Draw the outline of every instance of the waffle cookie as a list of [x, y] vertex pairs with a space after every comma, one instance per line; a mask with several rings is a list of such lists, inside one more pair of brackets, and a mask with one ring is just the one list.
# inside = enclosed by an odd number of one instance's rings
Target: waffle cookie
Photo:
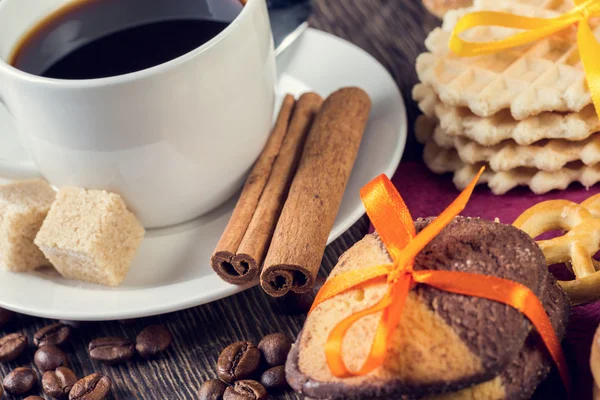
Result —
[[[586, 187], [590, 187], [600, 181], [600, 164], [586, 165], [582, 161], [565, 162], [561, 168], [549, 171], [523, 166], [505, 170], [496, 171], [485, 161], [470, 163], [463, 161], [456, 148], [452, 147], [443, 139], [439, 139], [446, 147], [439, 146], [435, 139], [437, 126], [434, 122], [422, 116], [417, 119], [415, 126], [415, 133], [418, 141], [425, 144], [423, 155], [424, 162], [431, 171], [437, 174], [453, 173], [453, 182], [457, 188], [462, 189], [466, 187], [484, 164], [488, 167], [479, 180], [477, 184], [487, 184], [494, 194], [501, 195], [519, 186], [528, 186], [535, 194], [543, 194], [555, 189], [564, 189], [574, 182], [578, 182]], [[541, 160], [537, 162], [555, 165], [556, 160]], [[508, 159], [505, 163], [514, 163], [517, 159]], [[528, 165], [537, 160], [527, 160], [524, 164]], [[492, 153], [487, 153], [490, 159], [494, 157]], [[559, 159], [564, 160], [566, 156], [562, 154]], [[586, 156], [589, 161], [593, 156]], [[594, 153], [588, 149], [589, 153]]]
[[[459, 57], [449, 50], [448, 43], [452, 29], [460, 17], [468, 12], [486, 10], [507, 12], [517, 15], [544, 18], [557, 17], [575, 6], [572, 0], [475, 0], [473, 7], [449, 12], [445, 15], [443, 27], [434, 29], [429, 35], [425, 43], [428, 51], [418, 56], [416, 66], [420, 81], [432, 87], [444, 104], [469, 108], [477, 116], [488, 117], [508, 108], [513, 118], [519, 120], [548, 111], [579, 112], [592, 103], [575, 38], [576, 30], [571, 29], [523, 46], [489, 55], [473, 57]], [[517, 32], [516, 30], [496, 27], [478, 27], [463, 33], [464, 39], [474, 41], [492, 41], [505, 38]], [[593, 20], [590, 25], [596, 36], [600, 36], [600, 22]]]
[[497, 172], [508, 171], [522, 167], [531, 168], [550, 172], [559, 171], [569, 163], [579, 161], [584, 165], [593, 166], [600, 163], [600, 133], [596, 133], [585, 140], [576, 142], [558, 139], [540, 141], [534, 144], [526, 146], [517, 145], [514, 141], [508, 140], [494, 146], [484, 146], [465, 138], [449, 135], [438, 125], [431, 129], [421, 130], [417, 138], [419, 142], [424, 144], [431, 141], [443, 149], [455, 149], [460, 161], [465, 164], [474, 164], [487, 163], [492, 170]]
[[466, 107], [451, 106], [443, 103], [431, 87], [420, 83], [413, 88], [413, 99], [417, 101], [422, 112], [429, 118], [438, 122], [442, 130], [449, 136], [461, 137], [485, 146], [493, 146], [511, 138], [517, 145], [526, 146], [544, 139], [563, 139], [571, 141], [581, 141], [600, 131], [600, 122], [593, 106], [589, 105], [580, 111], [571, 113], [562, 113], [546, 112], [517, 121], [513, 118], [508, 109], [502, 110], [490, 117], [480, 117], [474, 114]]
[[[530, 168], [517, 168], [507, 171], [498, 172], [488, 169], [483, 173], [478, 183], [486, 183], [494, 194], [501, 195], [519, 186], [528, 186], [533, 193], [543, 194], [556, 189], [565, 190], [571, 183], [578, 182], [588, 188], [600, 181], [600, 164], [589, 166], [585, 165], [580, 162], [573, 162], [566, 165], [558, 171], [548, 172]], [[458, 189], [465, 188], [476, 175], [482, 165], [472, 164], [466, 164], [461, 161], [455, 149], [444, 149], [431, 141], [426, 143], [423, 155], [424, 162], [431, 171], [440, 174], [451, 172], [454, 174], [453, 182]]]
[[[288, 381], [294, 389], [311, 398], [330, 399], [360, 399], [384, 397], [399, 398], [434, 397], [456, 392], [454, 397], [440, 397], [446, 399], [474, 398], [483, 399], [517, 398], [525, 393], [531, 393], [547, 372], [549, 362], [532, 339], [530, 322], [517, 311], [504, 305], [483, 299], [458, 295], [421, 285], [410, 291], [400, 323], [388, 342], [388, 352], [384, 364], [367, 375], [343, 379], [334, 377], [329, 370], [325, 358], [324, 345], [329, 332], [336, 324], [351, 313], [367, 308], [382, 298], [387, 288], [385, 281], [378, 281], [361, 289], [352, 289], [320, 304], [310, 315], [288, 358], [286, 372]], [[457, 217], [415, 258], [415, 269], [443, 269], [488, 274], [519, 282], [527, 286], [542, 299], [559, 335], [563, 334], [568, 312], [568, 303], [547, 272], [543, 255], [533, 240], [515, 227], [478, 219]], [[389, 256], [378, 235], [367, 236], [344, 254], [332, 272], [332, 276], [353, 269], [391, 262]], [[343, 346], [345, 363], [352, 369], [357, 369], [368, 353], [380, 313], [359, 320], [349, 331]], [[428, 224], [428, 220], [418, 220], [416, 225], [418, 231]], [[475, 392], [478, 397], [468, 397]]]

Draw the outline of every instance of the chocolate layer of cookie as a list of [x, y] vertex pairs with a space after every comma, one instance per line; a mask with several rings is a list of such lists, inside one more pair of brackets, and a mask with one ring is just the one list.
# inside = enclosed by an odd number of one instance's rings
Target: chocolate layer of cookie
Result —
[[[461, 400], [465, 399], [498, 400], [521, 400], [530, 399], [538, 386], [546, 377], [552, 368], [553, 361], [541, 342], [538, 333], [533, 330], [526, 340], [525, 344], [517, 356], [502, 373], [492, 380], [457, 392], [432, 397], [426, 400]], [[551, 274], [547, 274], [547, 279], [545, 295], [541, 300], [559, 340], [564, 338], [570, 312], [570, 301]]]
[[[302, 370], [302, 357], [313, 357], [308, 350], [324, 352], [323, 343], [328, 334], [316, 325], [323, 312], [319, 312], [320, 307], [333, 307], [324, 303], [308, 318], [303, 339], [298, 339], [287, 365], [288, 380], [295, 389], [310, 397], [321, 398], [366, 398], [394, 395], [396, 399], [401, 395], [409, 397], [456, 391], [494, 378], [516, 357], [530, 331], [530, 325], [522, 315], [506, 306], [486, 300], [456, 295], [420, 285], [416, 291], [411, 292], [398, 331], [406, 335], [392, 335], [385, 365], [368, 376], [341, 380], [323, 372], [313, 373]], [[513, 227], [476, 219], [456, 218], [415, 260], [415, 269], [426, 269], [431, 262], [433, 269], [446, 269], [494, 275], [517, 281], [529, 287], [541, 298], [547, 273], [543, 256], [535, 243], [529, 237]], [[390, 259], [376, 236], [367, 236], [341, 258], [332, 275], [346, 270], [375, 265]], [[427, 373], [427, 369], [413, 371], [420, 361], [427, 366], [446, 365], [449, 354], [465, 356], [465, 362], [473, 364], [459, 374], [449, 368]], [[418, 340], [436, 330], [448, 335], [447, 343], [441, 342], [419, 354], [407, 354], [405, 349], [419, 350]], [[365, 298], [373, 302], [380, 293], [373, 294], [368, 287], [363, 292], [357, 291], [340, 295], [342, 303], [354, 306]], [[406, 324], [419, 323], [419, 311], [435, 324], [430, 326], [424, 325], [412, 330], [403, 329]], [[361, 327], [374, 331], [377, 319]], [[414, 364], [402, 364], [402, 358], [413, 360]], [[405, 315], [412, 312], [414, 316], [407, 323]], [[419, 220], [418, 224], [421, 229], [427, 222]], [[328, 321], [330, 330], [337, 321]], [[405, 344], [411, 341], [418, 341], [411, 347]], [[316, 357], [313, 364], [317, 364], [321, 361]], [[328, 318], [338, 316], [330, 312]], [[469, 338], [478, 342], [471, 345]]]
[[[546, 378], [553, 365], [553, 361], [541, 342], [538, 334], [534, 330], [527, 339], [524, 347], [517, 357], [501, 375], [505, 387], [507, 400], [530, 399], [538, 385]], [[546, 294], [543, 301], [543, 305], [549, 316], [553, 327], [560, 341], [564, 338], [571, 309], [570, 302], [567, 296], [550, 273], [548, 273], [546, 288]]]
[[[545, 259], [537, 244], [524, 232], [511, 226], [475, 218], [457, 218], [420, 253], [415, 261], [415, 269], [462, 271], [496, 276], [523, 284], [532, 290], [538, 297], [542, 298], [547, 270]], [[426, 303], [452, 327], [475, 354], [480, 357], [484, 369], [495, 375], [512, 359], [522, 347], [523, 341], [531, 327], [529, 321], [518, 311], [504, 304], [478, 298], [449, 293], [426, 285], [419, 285], [416, 290]], [[418, 233], [432, 220], [431, 219], [418, 219], [415, 224]], [[527, 268], [532, 264], [539, 268]]]

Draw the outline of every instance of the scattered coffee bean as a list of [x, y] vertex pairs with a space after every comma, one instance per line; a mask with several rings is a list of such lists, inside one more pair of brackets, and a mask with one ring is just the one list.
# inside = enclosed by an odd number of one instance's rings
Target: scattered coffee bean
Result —
[[88, 347], [90, 356], [93, 360], [114, 364], [124, 362], [130, 360], [134, 354], [134, 345], [132, 341], [126, 338], [114, 337], [104, 337], [95, 339], [90, 342]]
[[222, 381], [218, 379], [212, 379], [207, 381], [200, 387], [199, 394], [199, 400], [222, 400], [224, 393], [228, 386]]
[[14, 360], [20, 356], [27, 347], [28, 343], [28, 337], [21, 333], [13, 333], [0, 338], [0, 362], [9, 362]]
[[69, 394], [69, 400], [102, 400], [107, 398], [111, 388], [111, 379], [101, 373], [94, 373], [83, 378], [75, 383]]
[[253, 380], [239, 380], [241, 381], [236, 381], [234, 385], [227, 388], [223, 396], [223, 400], [266, 400], [268, 397], [266, 389], [258, 382]]
[[19, 367], [10, 372], [3, 380], [3, 386], [6, 391], [7, 392], [14, 395], [22, 395], [28, 392], [33, 388], [37, 381], [37, 375], [31, 368]]
[[68, 367], [69, 364], [67, 355], [59, 348], [55, 346], [43, 346], [38, 349], [34, 355], [34, 362], [37, 367], [43, 372], [57, 369], [59, 367]]
[[70, 335], [71, 331], [70, 327], [62, 323], [58, 322], [47, 326], [37, 331], [34, 335], [34, 344], [39, 347], [44, 346], [50, 345], [57, 346], [63, 345], [68, 339]]
[[142, 330], [136, 339], [136, 350], [142, 357], [147, 359], [155, 357], [166, 350], [171, 344], [173, 340], [171, 333], [167, 329], [167, 328], [161, 325], [153, 325]]
[[261, 354], [258, 348], [250, 342], [246, 341], [241, 341], [232, 344], [225, 348], [221, 353], [218, 359], [217, 368], [217, 372], [220, 379], [227, 383], [232, 383], [235, 381], [251, 377], [257, 372], [260, 365], [261, 358]]
[[82, 328], [87, 325], [87, 323], [83, 321], [78, 321], [64, 320], [60, 320], [59, 322], [64, 325], [68, 326], [74, 329], [78, 329]]
[[284, 313], [292, 315], [299, 314], [307, 314], [311, 307], [317, 294], [325, 282], [325, 278], [317, 277], [314, 285], [312, 289], [305, 293], [300, 294], [290, 291], [285, 295], [274, 300], [279, 304], [279, 306]]
[[285, 365], [280, 365], [271, 368], [267, 370], [262, 374], [260, 382], [267, 390], [274, 389], [283, 389], [289, 386], [286, 379], [285, 372]]
[[261, 352], [266, 363], [269, 367], [285, 364], [287, 357], [292, 345], [291, 339], [286, 335], [282, 333], [274, 333], [265, 336], [258, 344], [258, 348]]
[[14, 315], [14, 312], [1, 308], [0, 309], [0, 329], [9, 322], [11, 321]]
[[25, 400], [45, 400], [42, 397], [33, 395], [31, 396], [29, 396], [24, 399]]
[[60, 367], [55, 370], [45, 372], [42, 378], [42, 388], [45, 393], [50, 396], [57, 399], [67, 398], [72, 388], [77, 381], [77, 379], [73, 371], [65, 367]]

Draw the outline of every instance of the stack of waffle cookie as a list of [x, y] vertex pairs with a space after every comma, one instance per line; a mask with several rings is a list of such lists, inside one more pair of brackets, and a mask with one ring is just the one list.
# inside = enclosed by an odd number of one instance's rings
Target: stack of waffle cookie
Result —
[[[417, 120], [415, 129], [418, 140], [425, 145], [424, 159], [429, 169], [437, 173], [453, 173], [455, 186], [464, 189], [483, 164], [488, 167], [480, 182], [487, 183], [495, 194], [502, 194], [517, 186], [524, 185], [539, 194], [555, 189], [563, 189], [575, 181], [589, 187], [600, 181], [600, 121], [593, 106], [576, 42], [576, 27], [530, 44], [490, 55], [471, 57], [459, 57], [449, 50], [448, 44], [453, 27], [462, 16], [473, 11], [488, 10], [541, 18], [556, 17], [574, 8], [573, 0], [475, 0], [473, 7], [451, 11], [445, 15], [443, 26], [432, 31], [426, 40], [427, 51], [417, 58], [417, 70], [420, 81], [413, 90], [413, 96], [424, 114]], [[466, 40], [488, 42], [508, 37], [519, 31], [498, 27], [477, 27], [460, 35]], [[596, 37], [600, 38], [600, 22], [596, 20], [590, 23]]]

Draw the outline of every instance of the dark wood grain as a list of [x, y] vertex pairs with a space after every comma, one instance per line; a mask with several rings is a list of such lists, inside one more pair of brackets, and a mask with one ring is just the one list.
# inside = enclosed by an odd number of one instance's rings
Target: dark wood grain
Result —
[[417, 81], [415, 66], [415, 59], [424, 49], [424, 41], [427, 33], [441, 22], [424, 10], [421, 0], [316, 0], [315, 4], [316, 12], [311, 22], [313, 27], [329, 32], [346, 39], [370, 53], [389, 70], [400, 88], [406, 105], [409, 124], [408, 142], [403, 160], [421, 159], [420, 147], [414, 139], [414, 135], [410, 134], [416, 116], [420, 113], [411, 96], [411, 89]]
[[[70, 346], [66, 349], [76, 373], [79, 377], [99, 370], [114, 380], [113, 399], [197, 399], [197, 390], [203, 381], [216, 376], [215, 366], [220, 350], [232, 342], [244, 339], [257, 341], [267, 333], [284, 332], [292, 336], [298, 334], [305, 317], [284, 315], [267, 295], [258, 287], [220, 301], [183, 311], [140, 320], [130, 325], [124, 325], [118, 322], [91, 323], [74, 331]], [[402, 91], [407, 106], [410, 128], [417, 114], [417, 109], [409, 96], [416, 79], [414, 68], [415, 57], [422, 51], [426, 32], [439, 22], [425, 12], [419, 0], [316, 0], [312, 26], [344, 38], [363, 48], [389, 69]], [[136, 360], [121, 366], [105, 366], [91, 361], [87, 353], [87, 344], [93, 338], [110, 335], [134, 339], [139, 331], [153, 323], [165, 324], [173, 334], [175, 342], [164, 358], [151, 361]], [[340, 254], [367, 233], [369, 221], [364, 217], [326, 250], [321, 273], [331, 270]], [[20, 316], [0, 333], [23, 331], [32, 339], [33, 332], [52, 321], [24, 316]], [[34, 350], [32, 346], [22, 358], [9, 364], [0, 364], [0, 379], [14, 367], [31, 364]], [[414, 159], [421, 155], [410, 134], [405, 159]], [[292, 393], [284, 393], [273, 397], [279, 399], [298, 399], [302, 397]], [[5, 399], [13, 400], [17, 398], [5, 395]]]

